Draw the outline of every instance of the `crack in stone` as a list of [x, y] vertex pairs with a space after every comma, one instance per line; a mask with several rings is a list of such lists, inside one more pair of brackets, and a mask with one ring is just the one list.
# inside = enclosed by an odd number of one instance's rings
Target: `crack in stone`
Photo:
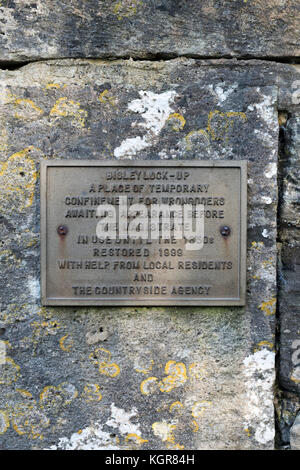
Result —
[[2, 61], [0, 59], [0, 70], [18, 70], [25, 66], [30, 64], [60, 60], [105, 60], [113, 62], [119, 60], [147, 61], [153, 62], [160, 61], [166, 61], [176, 59], [187, 59], [204, 60], [221, 61], [226, 60], [230, 61], [234, 64], [240, 61], [250, 62], [253, 61], [262, 61], [293, 65], [300, 64], [300, 57], [275, 56], [273, 57], [265, 56], [267, 57], [248, 55], [250, 56], [234, 56], [230, 55], [214, 56], [206, 56], [195, 54], [188, 54], [180, 55], [168, 53], [148, 53], [142, 56], [126, 55], [118, 55], [110, 56], [105, 54], [95, 57], [73, 56], [75, 57], [55, 57], [47, 58], [47, 57], [36, 59], [29, 59], [25, 61], [20, 60]]

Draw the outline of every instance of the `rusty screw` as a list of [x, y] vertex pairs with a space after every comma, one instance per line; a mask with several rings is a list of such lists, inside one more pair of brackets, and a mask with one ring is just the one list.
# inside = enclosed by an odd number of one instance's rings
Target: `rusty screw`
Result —
[[228, 226], [223, 226], [220, 228], [220, 232], [222, 236], [226, 238], [227, 237], [230, 235], [231, 231], [230, 227]]
[[64, 225], [59, 225], [57, 228], [57, 232], [60, 236], [64, 236], [67, 235], [68, 231], [68, 227]]

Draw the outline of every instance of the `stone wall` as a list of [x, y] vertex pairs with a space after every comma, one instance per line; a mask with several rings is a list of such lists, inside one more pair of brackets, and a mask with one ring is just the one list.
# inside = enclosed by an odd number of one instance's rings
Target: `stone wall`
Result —
[[[249, 1], [212, 0], [204, 3], [183, 0], [59, 1], [0, 1], [0, 86], [0, 225], [1, 229], [0, 398], [0, 449], [252, 449], [299, 448], [300, 373], [299, 232], [299, 138], [300, 121], [299, 14], [299, 4], [295, 0]], [[248, 160], [247, 306], [243, 307], [42, 307], [40, 301], [40, 161], [58, 159], [159, 160]]]

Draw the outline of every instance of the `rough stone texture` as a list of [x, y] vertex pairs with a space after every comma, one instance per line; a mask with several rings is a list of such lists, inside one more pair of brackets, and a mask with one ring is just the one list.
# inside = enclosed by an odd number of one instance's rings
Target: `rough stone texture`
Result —
[[291, 428], [291, 449], [294, 450], [300, 450], [300, 414], [298, 414], [292, 427]]
[[[274, 447], [273, 390], [275, 374], [274, 353], [276, 304], [278, 108], [291, 102], [291, 89], [279, 89], [286, 77], [299, 79], [295, 67], [271, 65], [265, 62], [203, 61], [180, 59], [162, 62], [84, 60], [60, 61], [28, 65], [16, 71], [1, 72], [0, 116], [1, 182], [0, 204], [1, 242], [1, 286], [2, 300], [0, 334], [6, 349], [6, 362], [0, 366], [0, 448], [32, 448], [79, 449], [86, 448], [201, 449], [205, 448], [264, 449]], [[41, 308], [39, 298], [39, 162], [44, 159], [61, 159], [243, 159], [248, 159], [248, 295], [246, 307], [194, 308]], [[166, 98], [171, 111], [167, 117], [164, 113]], [[142, 150], [137, 144], [141, 139], [146, 144]], [[134, 112], [130, 104], [134, 99], [136, 104]]]
[[[280, 330], [278, 347], [279, 357], [279, 379], [281, 406], [278, 419], [278, 425], [280, 432], [280, 446], [296, 448], [295, 440], [289, 444], [289, 430], [300, 407], [300, 217], [300, 193], [299, 189], [300, 169], [300, 121], [299, 112], [295, 110], [282, 116], [279, 169], [281, 198], [279, 208], [279, 267], [278, 273], [279, 285], [279, 326]], [[294, 95], [294, 102], [299, 102], [299, 95]]]
[[282, 286], [280, 294], [280, 304], [281, 320], [280, 325], [281, 329], [280, 340], [280, 383], [284, 389], [300, 393], [300, 301], [299, 287], [300, 281], [300, 248], [287, 246], [285, 245], [282, 250], [281, 255], [282, 258], [281, 281]]
[[227, 57], [286, 58], [299, 56], [300, 49], [299, 34], [300, 8], [298, 0], [234, 0], [207, 0], [203, 2], [196, 0], [116, 0], [112, 1], [98, 0], [0, 0], [0, 33], [1, 61], [20, 61], [55, 58], [105, 57], [133, 57], [146, 58], [159, 55], [171, 56], [194, 55], [204, 57]]
[[276, 440], [276, 448], [284, 450], [291, 448], [290, 435], [291, 426], [292, 426], [295, 420], [295, 417], [300, 408], [299, 401], [297, 397], [293, 392], [284, 391], [280, 390], [280, 396], [276, 398], [275, 402], [276, 412], [276, 423], [277, 427]]
[[[243, 62], [240, 58], [263, 58], [297, 62], [299, 58], [299, 2], [295, 0], [224, 1], [168, 0], [63, 1], [0, 0], [0, 60], [2, 67], [14, 68], [17, 63], [45, 59], [80, 58], [76, 61], [57, 60], [28, 66], [12, 72], [0, 72], [0, 228], [1, 295], [0, 330], [0, 448], [183, 448], [273, 448], [274, 348], [277, 353], [276, 419], [278, 432], [277, 445], [281, 448], [299, 448], [299, 421], [300, 399], [300, 311], [299, 307], [300, 241], [299, 213], [300, 83], [299, 67], [255, 61]], [[41, 160], [58, 158], [151, 159], [245, 159], [249, 160], [248, 271], [247, 308], [41, 308], [39, 298], [39, 164]], [[85, 60], [95, 58], [166, 59], [179, 56], [206, 58], [235, 57], [240, 60], [197, 61], [185, 59], [161, 62]], [[277, 172], [278, 118], [279, 122], [279, 167]], [[278, 284], [276, 288], [276, 256]]]

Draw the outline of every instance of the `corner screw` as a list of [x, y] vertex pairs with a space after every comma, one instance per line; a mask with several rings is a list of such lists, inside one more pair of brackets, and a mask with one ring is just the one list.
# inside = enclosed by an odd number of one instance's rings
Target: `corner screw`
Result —
[[220, 232], [222, 236], [226, 238], [227, 237], [230, 235], [231, 231], [230, 227], [228, 226], [223, 226], [220, 228]]
[[64, 236], [67, 235], [68, 231], [68, 227], [64, 225], [59, 225], [57, 228], [57, 232], [60, 236]]

